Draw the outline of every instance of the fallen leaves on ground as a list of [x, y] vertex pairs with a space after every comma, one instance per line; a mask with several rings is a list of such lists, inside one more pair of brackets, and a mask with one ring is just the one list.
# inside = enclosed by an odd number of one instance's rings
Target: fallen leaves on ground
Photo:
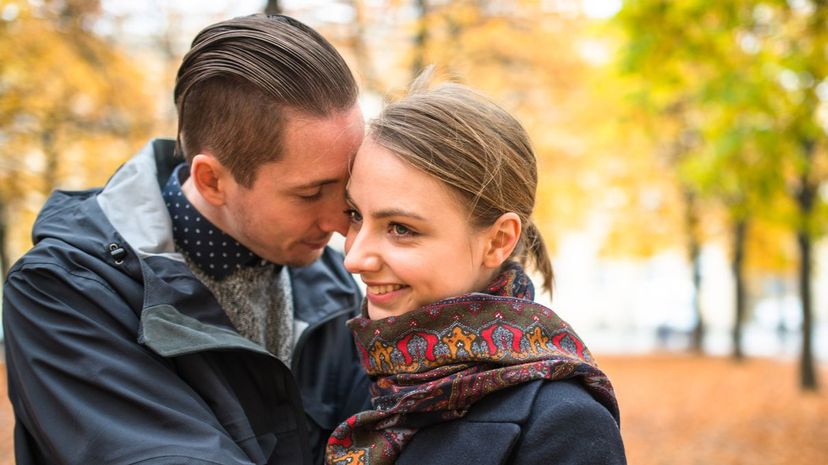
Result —
[[798, 388], [798, 362], [767, 359], [748, 359], [740, 363], [727, 358], [672, 355], [647, 356], [597, 356], [600, 366], [610, 377], [616, 389], [622, 414], [621, 426], [630, 465], [753, 465], [805, 465], [828, 464], [828, 370], [823, 366], [819, 374], [823, 384], [820, 392], [803, 392]]

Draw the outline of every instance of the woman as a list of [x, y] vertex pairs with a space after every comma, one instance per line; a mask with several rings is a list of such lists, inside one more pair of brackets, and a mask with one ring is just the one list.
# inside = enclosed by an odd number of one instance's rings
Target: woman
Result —
[[576, 333], [552, 311], [533, 302], [533, 286], [522, 267], [531, 262], [543, 277], [543, 287], [551, 292], [553, 276], [543, 239], [531, 220], [537, 181], [535, 160], [526, 132], [515, 119], [494, 104], [464, 86], [447, 84], [430, 91], [417, 91], [387, 107], [370, 126], [368, 135], [355, 160], [347, 196], [352, 223], [346, 239], [345, 267], [365, 281], [367, 298], [363, 316], [347, 323], [355, 334], [363, 365], [372, 380], [372, 410], [355, 415], [338, 427], [329, 440], [326, 459], [328, 464], [452, 464], [626, 464], [618, 423], [619, 417], [613, 389]]

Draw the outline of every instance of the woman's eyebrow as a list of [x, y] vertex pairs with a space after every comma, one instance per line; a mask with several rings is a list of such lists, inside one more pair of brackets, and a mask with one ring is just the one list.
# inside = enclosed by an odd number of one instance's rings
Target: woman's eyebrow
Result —
[[[390, 217], [406, 217], [423, 221], [426, 219], [421, 215], [414, 212], [408, 211], [398, 208], [389, 208], [370, 213], [370, 216], [376, 219], [382, 219]], [[345, 195], [346, 202], [358, 209], [358, 207], [350, 195], [348, 190], [346, 188]]]
[[371, 216], [377, 219], [382, 219], [390, 217], [399, 217], [401, 216], [423, 221], [426, 219], [419, 214], [412, 212], [406, 211], [402, 209], [396, 208], [391, 208], [373, 212], [371, 212]]

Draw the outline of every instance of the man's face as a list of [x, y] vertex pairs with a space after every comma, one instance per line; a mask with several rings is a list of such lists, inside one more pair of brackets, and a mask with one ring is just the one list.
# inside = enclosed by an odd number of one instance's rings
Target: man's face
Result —
[[286, 111], [281, 158], [277, 161], [265, 164], [258, 168], [253, 186], [247, 188], [232, 181], [227, 185], [224, 209], [226, 232], [259, 256], [272, 262], [292, 266], [304, 266], [317, 259], [335, 231], [345, 235], [350, 220], [344, 213], [347, 207], [343, 197], [350, 164], [362, 141], [364, 133], [364, 121], [359, 107], [355, 105], [350, 109], [320, 118], [290, 110]]

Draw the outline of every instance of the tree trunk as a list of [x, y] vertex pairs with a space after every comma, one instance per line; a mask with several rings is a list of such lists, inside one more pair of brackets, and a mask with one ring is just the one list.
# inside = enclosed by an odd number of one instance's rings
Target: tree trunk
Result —
[[744, 357], [742, 344], [743, 328], [746, 312], [746, 301], [744, 279], [744, 259], [746, 242], [747, 228], [748, 224], [746, 219], [740, 219], [735, 222], [734, 229], [732, 270], [735, 283], [735, 316], [732, 334], [733, 356], [736, 361], [742, 361]]
[[414, 38], [414, 56], [412, 64], [412, 76], [417, 77], [427, 64], [426, 59], [428, 40], [428, 29], [427, 18], [429, 11], [427, 0], [416, 0], [417, 16], [417, 31]]
[[365, 89], [381, 94], [385, 91], [384, 87], [378, 78], [377, 73], [375, 73], [365, 35], [365, 8], [362, 0], [350, 0], [355, 13], [355, 17], [353, 33], [353, 47], [356, 60], [357, 69], [362, 78]]
[[685, 207], [685, 226], [687, 234], [687, 243], [688, 257], [690, 261], [692, 269], [692, 281], [693, 285], [692, 306], [693, 313], [695, 320], [695, 324], [692, 331], [691, 350], [696, 353], [703, 353], [703, 346], [705, 329], [704, 320], [701, 310], [700, 293], [701, 295], [701, 245], [698, 236], [698, 219], [696, 202], [694, 193], [689, 189], [684, 189]]
[[805, 231], [799, 231], [797, 235], [800, 258], [799, 284], [802, 308], [802, 349], [800, 361], [800, 386], [806, 390], [817, 390], [818, 386], [814, 361], [812, 342], [812, 330], [813, 326], [812, 315], [811, 267], [812, 259], [812, 242], [809, 234]]
[[0, 196], [0, 282], [5, 282], [5, 278], [10, 267], [7, 240], [8, 236], [7, 233], [8, 229], [7, 218], [7, 207], [6, 200]]
[[43, 192], [47, 197], [57, 185], [58, 181], [59, 157], [55, 141], [55, 131], [52, 124], [47, 124], [42, 131], [40, 135], [41, 141], [41, 146], [45, 159], [45, 165], [43, 175]]
[[[802, 349], [800, 361], [800, 385], [803, 390], [817, 390], [818, 386], [812, 343], [813, 324], [812, 291], [811, 283], [812, 275], [812, 249], [813, 244], [810, 225], [813, 223], [814, 203], [818, 187], [810, 180], [807, 171], [800, 176], [799, 190], [796, 197], [801, 220], [797, 233], [797, 239], [800, 258], [799, 279], [800, 298], [802, 311]], [[803, 143], [806, 154], [806, 158], [810, 161], [816, 144]]]
[[265, 5], [264, 13], [268, 15], [277, 15], [283, 13], [279, 0], [267, 0], [266, 7]]

